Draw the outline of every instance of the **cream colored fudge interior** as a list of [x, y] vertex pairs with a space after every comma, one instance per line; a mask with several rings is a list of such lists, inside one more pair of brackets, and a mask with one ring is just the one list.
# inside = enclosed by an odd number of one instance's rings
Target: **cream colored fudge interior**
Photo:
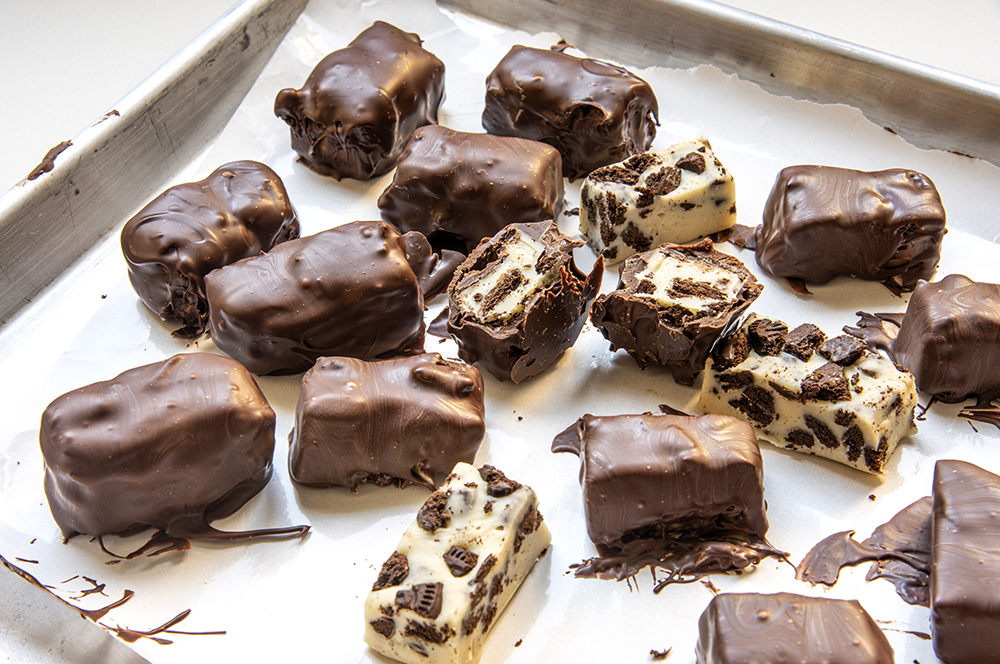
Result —
[[[652, 298], [662, 307], [680, 306], [694, 313], [702, 312], [715, 302], [731, 302], [736, 300], [743, 284], [743, 276], [714, 264], [697, 260], [683, 260], [674, 255], [656, 251], [648, 261], [646, 269], [641, 273], [640, 278], [653, 284], [654, 290], [650, 293], [642, 293], [641, 296]], [[704, 295], [679, 295], [680, 290], [675, 287], [676, 281], [689, 281], [707, 283], [720, 291], [721, 297], [715, 298]]]
[[[404, 534], [394, 554], [384, 566], [376, 586], [388, 575], [393, 584], [371, 592], [364, 605], [365, 643], [382, 654], [406, 663], [477, 663], [490, 630], [536, 561], [550, 545], [551, 536], [537, 509], [537, 499], [531, 488], [521, 485], [507, 495], [490, 495], [487, 482], [475, 467], [460, 462], [444, 484], [429, 499]], [[405, 569], [399, 572], [401, 559], [405, 559]]]
[[[890, 360], [867, 353], [853, 364], [842, 368], [851, 388], [849, 400], [829, 401], [803, 398], [801, 394], [802, 380], [828, 361], [815, 352], [807, 362], [785, 352], [762, 357], [751, 349], [748, 357], [741, 363], [724, 371], [716, 371], [714, 359], [709, 359], [698, 404], [699, 412], [731, 415], [746, 420], [753, 426], [759, 437], [778, 447], [825, 457], [866, 472], [879, 474], [901, 438], [916, 433], [914, 414], [918, 399], [912, 374], [898, 370]], [[742, 399], [773, 401], [773, 420], [765, 425], [748, 416]], [[861, 434], [864, 447], [860, 451], [845, 443]], [[748, 372], [753, 382], [734, 386], [745, 381], [734, 380], [741, 372]]]
[[[680, 143], [661, 153], [651, 153], [650, 163], [639, 173], [637, 182], [619, 181], [635, 179], [609, 177], [621, 164], [598, 169], [587, 178], [582, 187], [580, 213], [580, 230], [594, 250], [605, 258], [605, 264], [615, 264], [636, 253], [654, 248], [664, 243], [685, 244], [704, 236], [729, 228], [736, 223], [735, 184], [732, 177], [715, 155], [707, 139], [701, 138]], [[676, 168], [680, 177], [677, 188], [662, 194], [649, 195], [658, 188], [650, 185], [651, 177], [665, 169], [670, 169], [693, 153], [703, 159], [704, 172], [694, 172], [690, 166]]]
[[533, 294], [549, 285], [557, 278], [560, 265], [547, 262], [549, 269], [539, 273], [536, 268], [547, 246], [516, 228], [510, 228], [510, 241], [502, 245], [503, 256], [481, 274], [479, 279], [457, 293], [457, 304], [467, 316], [484, 324], [504, 323], [524, 310], [525, 303]]

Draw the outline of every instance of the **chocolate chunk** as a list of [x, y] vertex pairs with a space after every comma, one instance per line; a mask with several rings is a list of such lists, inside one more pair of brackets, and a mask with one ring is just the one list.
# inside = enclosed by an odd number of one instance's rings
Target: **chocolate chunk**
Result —
[[746, 331], [741, 326], [738, 330], [721, 338], [711, 352], [715, 369], [720, 372], [725, 371], [739, 364], [746, 360], [751, 349]]
[[257, 258], [246, 259], [212, 272], [206, 278], [211, 334], [217, 347], [257, 374], [287, 374], [307, 371], [319, 357], [339, 355], [367, 359], [407, 354], [421, 350], [424, 338], [422, 293], [416, 276], [406, 259], [406, 243], [397, 230], [382, 221], [358, 221], [284, 243]]
[[840, 442], [833, 433], [826, 423], [814, 416], [805, 414], [804, 418], [806, 426], [812, 431], [823, 445], [834, 450], [840, 446]]
[[770, 355], [778, 355], [784, 349], [785, 341], [788, 331], [787, 325], [780, 321], [774, 321], [764, 318], [757, 318], [747, 328], [749, 346], [759, 355], [765, 356]]
[[789, 431], [786, 437], [786, 441], [797, 447], [812, 448], [815, 442], [815, 438], [810, 432], [797, 428]]
[[562, 207], [564, 189], [561, 158], [555, 148], [538, 142], [512, 137], [459, 132], [435, 124], [416, 130], [400, 157], [392, 182], [379, 197], [378, 204], [383, 219], [403, 231], [420, 231], [437, 247], [457, 245], [465, 254], [474, 249], [482, 239], [492, 237], [510, 223], [526, 223], [554, 219]]
[[144, 207], [127, 222], [121, 233], [121, 246], [128, 268], [129, 280], [144, 304], [164, 320], [180, 320], [185, 326], [173, 332], [178, 337], [196, 337], [203, 333], [208, 322], [209, 310], [205, 292], [205, 276], [213, 270], [269, 250], [276, 245], [299, 236], [300, 226], [281, 179], [268, 167], [255, 161], [240, 161], [224, 164], [203, 180], [169, 188]]
[[354, 490], [363, 482], [404, 487], [414, 482], [433, 489], [435, 474], [449, 472], [457, 462], [472, 463], [485, 433], [485, 413], [482, 376], [476, 368], [460, 362], [446, 361], [437, 354], [423, 354], [371, 363], [348, 357], [323, 357], [303, 376], [293, 430], [289, 437], [289, 474], [296, 483], [313, 486], [343, 486]]
[[301, 162], [318, 173], [339, 179], [343, 177], [367, 179], [386, 173], [393, 167], [411, 134], [419, 127], [437, 122], [438, 109], [444, 95], [444, 64], [423, 48], [418, 34], [404, 32], [386, 22], [376, 21], [345, 48], [330, 53], [317, 64], [301, 89], [282, 89], [275, 98], [274, 113], [290, 126], [292, 148], [298, 153]]
[[[603, 272], [603, 263], [599, 259], [588, 276], [575, 267], [572, 250], [582, 244], [563, 233], [550, 221], [526, 224], [511, 224], [491, 239], [480, 244], [457, 270], [449, 289], [449, 332], [458, 344], [459, 356], [469, 363], [478, 362], [496, 378], [517, 383], [542, 372], [576, 341], [586, 321], [586, 314], [599, 289]], [[520, 278], [503, 280], [510, 274], [518, 274]]]
[[848, 401], [851, 397], [851, 391], [842, 366], [833, 362], [829, 362], [812, 371], [801, 383], [802, 394], [804, 398], [826, 401]]
[[51, 512], [64, 537], [138, 532], [148, 526], [160, 529], [167, 538], [217, 541], [267, 535], [302, 535], [308, 526], [232, 533], [215, 530], [209, 522], [231, 515], [265, 487], [272, 474], [275, 414], [252, 376], [239, 363], [214, 353], [179, 354], [167, 360], [125, 371], [111, 380], [95, 383], [64, 394], [49, 404], [42, 416], [39, 437], [45, 472], [45, 492]]
[[676, 167], [698, 174], [703, 173], [706, 169], [706, 163], [704, 155], [692, 151], [676, 162]]
[[729, 402], [756, 424], [762, 427], [768, 426], [775, 417], [774, 398], [772, 394], [759, 386], [753, 385], [743, 391], [739, 399]]
[[756, 257], [759, 264], [777, 277], [800, 279], [810, 283], [825, 284], [838, 275], [849, 275], [868, 280], [881, 281], [892, 278], [904, 290], [912, 290], [919, 279], [927, 279], [932, 275], [940, 258], [940, 244], [945, 232], [945, 213], [938, 191], [926, 175], [910, 170], [899, 169], [869, 172], [821, 166], [793, 166], [781, 170], [765, 205], [763, 224], [756, 230]]
[[489, 133], [504, 136], [517, 136], [550, 144], [558, 149], [562, 157], [564, 175], [571, 180], [585, 176], [596, 168], [621, 161], [648, 148], [656, 134], [658, 106], [652, 90], [646, 82], [622, 68], [602, 61], [576, 57], [560, 52], [517, 45], [512, 48], [486, 79], [486, 100], [482, 120], [483, 126]]
[[737, 390], [741, 390], [745, 387], [753, 383], [753, 374], [749, 371], [736, 371], [738, 372], [722, 373], [718, 374], [718, 380], [721, 387], [726, 391]]
[[451, 491], [445, 492], [440, 490], [434, 492], [419, 510], [416, 517], [416, 521], [420, 528], [424, 530], [432, 533], [439, 528], [446, 526], [450, 521], [451, 515], [447, 507], [448, 499]]
[[819, 347], [818, 351], [821, 356], [831, 361], [843, 366], [854, 364], [863, 354], [867, 347], [866, 343], [860, 339], [851, 335], [841, 335], [830, 339], [825, 342]]
[[592, 322], [611, 343], [612, 350], [624, 349], [643, 368], [650, 365], [666, 365], [678, 383], [689, 385], [703, 368], [711, 348], [729, 325], [760, 294], [762, 287], [739, 260], [715, 250], [710, 241], [705, 240], [695, 245], [684, 246], [664, 244], [653, 250], [628, 258], [622, 269], [617, 290], [598, 296], [591, 310]]
[[[823, 343], [826, 338], [825, 333], [816, 326], [809, 323], [804, 323], [790, 331], [785, 338], [785, 345], [783, 350], [795, 356], [804, 361], [808, 361], [819, 345]], [[854, 363], [851, 361], [846, 364]]]
[[[419, 639], [426, 642], [439, 645], [445, 643], [454, 635], [454, 631], [447, 625], [440, 627], [425, 622], [419, 621], [409, 620], [404, 631], [404, 635], [410, 637]], [[406, 644], [412, 648], [412, 644]]]
[[507, 496], [522, 487], [518, 482], [511, 480], [504, 475], [503, 472], [490, 465], [485, 465], [479, 470], [483, 478], [488, 484], [487, 489], [487, 495], [496, 498]]
[[401, 584], [407, 577], [409, 573], [408, 558], [400, 552], [396, 551], [388, 558], [381, 568], [376, 581], [373, 585], [372, 592]]
[[411, 589], [401, 589], [397, 591], [395, 601], [397, 607], [411, 610], [424, 617], [432, 619], [437, 618], [441, 610], [443, 599], [443, 585], [439, 582], [413, 585]]
[[444, 556], [445, 563], [454, 577], [463, 577], [474, 569], [478, 561], [478, 554], [464, 548], [457, 546], [453, 546]]
[[395, 622], [390, 618], [382, 617], [370, 622], [372, 629], [377, 633], [387, 638], [391, 638], [395, 632]]

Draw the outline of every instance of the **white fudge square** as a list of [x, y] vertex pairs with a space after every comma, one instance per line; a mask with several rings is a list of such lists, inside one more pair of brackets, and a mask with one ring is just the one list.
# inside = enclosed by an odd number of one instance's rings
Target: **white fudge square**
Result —
[[533, 490], [511, 480], [489, 465], [480, 470], [460, 462], [443, 485], [429, 497], [403, 536], [397, 548], [383, 566], [365, 604], [365, 643], [382, 654], [407, 663], [474, 663], [478, 661], [491, 628], [533, 566], [550, 544], [551, 537], [539, 511]]
[[636, 155], [620, 163], [594, 170], [586, 179], [581, 190], [580, 229], [590, 245], [609, 264], [617, 263], [634, 254], [654, 248], [664, 243], [684, 244], [710, 234], [730, 228], [736, 223], [735, 185], [732, 177], [715, 155], [706, 137], [675, 144], [666, 151]]

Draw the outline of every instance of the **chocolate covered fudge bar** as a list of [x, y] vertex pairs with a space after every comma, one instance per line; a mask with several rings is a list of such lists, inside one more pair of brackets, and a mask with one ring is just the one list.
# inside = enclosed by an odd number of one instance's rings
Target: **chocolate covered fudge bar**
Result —
[[343, 355], [365, 359], [407, 354], [422, 350], [424, 335], [422, 293], [418, 279], [407, 261], [406, 242], [396, 229], [382, 221], [358, 221], [285, 243], [262, 256], [241, 261], [212, 272], [206, 279], [212, 338], [218, 348], [257, 374], [287, 374], [304, 372], [321, 356]]
[[561, 211], [564, 191], [561, 159], [556, 149], [540, 142], [511, 137], [461, 132], [433, 124], [417, 130], [403, 152], [391, 183], [378, 200], [383, 219], [403, 231], [420, 231], [436, 246], [455, 246], [467, 254], [483, 239], [492, 237], [510, 223], [526, 223], [553, 219]]
[[911, 290], [919, 279], [930, 279], [940, 259], [940, 245], [945, 232], [946, 215], [937, 189], [926, 175], [912, 170], [898, 169], [870, 172], [822, 166], [801, 165], [785, 168], [779, 174], [765, 206], [762, 225], [758, 227], [755, 236], [757, 262], [774, 276], [799, 279], [811, 283], [823, 284], [842, 274], [864, 279], [889, 282], [902, 291]]
[[576, 341], [584, 325], [589, 307], [600, 288], [603, 266], [599, 259], [589, 275], [585, 275], [574, 265], [572, 249], [584, 243], [569, 238], [551, 221], [509, 225], [494, 237], [480, 244], [457, 270], [448, 290], [449, 308], [448, 331], [458, 344], [460, 357], [468, 363], [478, 362], [497, 379], [519, 382], [542, 372]]
[[424, 503], [393, 553], [383, 565], [364, 606], [365, 642], [373, 649], [390, 658], [410, 663], [476, 663], [490, 631], [537, 560], [547, 551], [551, 538], [537, 506], [536, 496], [530, 488], [508, 478], [490, 465], [478, 469], [460, 462], [444, 484]]
[[187, 548], [187, 540], [229, 540], [271, 535], [300, 535], [309, 527], [223, 533], [209, 526], [210, 521], [231, 515], [265, 487], [272, 473], [275, 415], [250, 373], [234, 360], [209, 353], [179, 354], [167, 360], [125, 371], [113, 379], [78, 388], [55, 399], [43, 412], [39, 436], [45, 471], [45, 491], [53, 517], [67, 540], [76, 535], [130, 534], [151, 526], [163, 532], [156, 546]]
[[747, 419], [760, 437], [779, 447], [822, 456], [870, 473], [880, 474], [900, 439], [917, 431], [913, 420], [917, 397], [912, 374], [871, 352], [861, 340], [847, 334], [830, 339], [814, 325], [804, 324], [790, 331], [783, 322], [750, 315], [741, 328], [721, 341], [711, 353], [697, 407], [702, 413], [721, 413]]
[[404, 146], [416, 128], [435, 123], [444, 94], [444, 64], [424, 48], [418, 35], [405, 32], [386, 22], [376, 21], [342, 49], [330, 53], [318, 63], [300, 89], [285, 88], [278, 93], [274, 106], [275, 115], [287, 123], [291, 132], [291, 146], [299, 155], [301, 162], [318, 173], [336, 178], [367, 179], [384, 174], [394, 166]]
[[792, 594], [723, 593], [714, 597], [699, 620], [699, 637], [696, 649], [698, 664], [760, 664], [764, 663], [827, 664], [894, 664], [894, 653], [885, 635], [858, 601], [811, 597]]
[[610, 293], [601, 295], [595, 300], [591, 313], [593, 323], [611, 343], [611, 350], [625, 349], [642, 368], [651, 365], [666, 365], [680, 384], [691, 385], [695, 377], [703, 368], [710, 349], [730, 323], [758, 297], [763, 287], [738, 259], [715, 250], [709, 239], [694, 245], [687, 246], [667, 245], [631, 257], [621, 266], [618, 288]]
[[203, 180], [171, 187], [155, 198], [127, 222], [121, 233], [121, 246], [128, 268], [129, 280], [144, 304], [165, 320], [179, 320], [185, 325], [173, 334], [182, 337], [196, 337], [204, 332], [209, 315], [203, 279], [210, 271], [244, 258], [255, 256], [299, 235], [299, 222], [281, 180], [269, 167], [255, 161], [239, 161], [224, 164]]
[[552, 452], [571, 452], [580, 457], [580, 474], [588, 533], [600, 556], [576, 567], [576, 575], [623, 579], [648, 565], [668, 571], [668, 577], [657, 584], [656, 591], [672, 582], [686, 582], [707, 574], [739, 570], [759, 562], [763, 556], [785, 556], [764, 540], [768, 529], [762, 483], [762, 460], [754, 430], [744, 421], [724, 415], [689, 416], [644, 414], [609, 416], [586, 415], [553, 439]]
[[414, 483], [434, 488], [434, 474], [448, 472], [459, 462], [472, 463], [485, 433], [485, 413], [482, 378], [478, 370], [464, 363], [444, 360], [439, 354], [429, 354], [371, 362], [345, 357], [323, 357], [304, 375], [295, 416], [294, 428], [289, 437], [289, 472], [295, 483], [317, 486], [343, 486], [355, 490], [360, 483], [405, 486]]
[[1000, 284], [977, 282], [958, 274], [947, 276], [937, 283], [918, 282], [909, 301], [905, 314], [862, 314], [857, 328], [845, 327], [845, 331], [864, 338], [869, 345], [885, 350], [894, 362], [909, 369], [913, 373], [917, 388], [940, 401], [954, 403], [973, 396], [979, 399], [976, 407], [963, 409], [960, 415], [1000, 426], [1000, 411], [988, 402], [1000, 396]]
[[715, 155], [706, 137], [675, 144], [666, 151], [636, 155], [621, 163], [599, 168], [588, 175], [581, 189], [580, 228], [590, 245], [609, 265], [617, 263], [636, 253], [647, 251], [664, 243], [682, 244], [730, 228], [736, 221], [735, 185], [732, 177]]
[[931, 628], [935, 653], [941, 660], [950, 664], [980, 664], [1000, 662], [1000, 606], [997, 602], [997, 587], [1000, 580], [1000, 526], [997, 516], [1000, 511], [1000, 477], [966, 461], [942, 460], [935, 465], [933, 492], [933, 525], [931, 587]]
[[486, 100], [481, 123], [488, 133], [504, 136], [515, 136], [544, 142], [557, 148], [562, 157], [563, 174], [571, 180], [585, 176], [596, 168], [617, 162], [648, 149], [656, 134], [658, 107], [656, 98], [648, 83], [621, 67], [597, 60], [576, 57], [555, 49], [541, 49], [515, 45], [488, 76], [486, 82]]

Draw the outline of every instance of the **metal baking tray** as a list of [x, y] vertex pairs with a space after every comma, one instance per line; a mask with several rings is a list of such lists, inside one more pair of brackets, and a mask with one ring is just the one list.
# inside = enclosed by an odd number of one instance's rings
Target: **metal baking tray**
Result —
[[[82, 131], [55, 160], [52, 171], [16, 187], [0, 199], [0, 361], [8, 360], [33, 336], [33, 321], [43, 319], [46, 299], [55, 295], [47, 285], [85, 264], [110, 256], [108, 237], [130, 215], [208, 149], [214, 156], [230, 149], [213, 144], [306, 4], [304, 0], [245, 0], [113, 108], [117, 111]], [[824, 103], [845, 103], [917, 146], [971, 155], [1000, 166], [1000, 88], [829, 38], [705, 0], [625, 0], [613, 3], [590, 0], [519, 0], [511, 3], [480, 0], [438, 0], [439, 6], [466, 16], [477, 16], [533, 33], [548, 29], [593, 56], [612, 59], [632, 67], [690, 67], [707, 63], [756, 83], [773, 94]], [[567, 425], [580, 415], [568, 400], [551, 398], [548, 388], [572, 389], [594, 407], [595, 388], [586, 376], [571, 373], [561, 362], [567, 381], [549, 376], [518, 389], [491, 382], [496, 407], [487, 454], [513, 457], [499, 448], [513, 441], [527, 457], [548, 455], [551, 427], [536, 410], [555, 409]], [[564, 586], [562, 557], [570, 549], [589, 556], [585, 534], [577, 527], [576, 536], [561, 540], [521, 596], [551, 597], [570, 616], [575, 602], [607, 602], [607, 611], [626, 613], [636, 608], [707, 603], [704, 588], [669, 589], [653, 599], [646, 583], [632, 594], [623, 586], [578, 580], [570, 597], [558, 594]], [[607, 399], [607, 406], [648, 410], [677, 391], [660, 385], [650, 371], [639, 373], [620, 358], [594, 361], [590, 365], [624, 393]], [[537, 619], [543, 627], [557, 627], [550, 615], [514, 602], [490, 660], [544, 661], [559, 652], [554, 643], [539, 650], [537, 632], [517, 651], [512, 637]], [[903, 477], [926, 479], [927, 472], [915, 470], [916, 452], [898, 463], [907, 469], [883, 486], [840, 469], [821, 466], [824, 474], [879, 494], [878, 508], [863, 524], [871, 527], [891, 517]], [[407, 522], [422, 498], [409, 491], [379, 494], [378, 499], [390, 505], [391, 519], [372, 509], [387, 524]], [[285, 413], [294, 406], [297, 384], [291, 379], [268, 379], [267, 396]], [[356, 500], [291, 494], [301, 503], [324, 506], [323, 519], [346, 516]], [[547, 496], [553, 512], [577, 510], [580, 496], [572, 479]], [[775, 478], [817, 462], [766, 451]], [[16, 603], [18, 614], [45, 613], [46, 597], [36, 588], [17, 582], [28, 601]], [[152, 324], [149, 361], [183, 350]], [[672, 637], [652, 635], [633, 653], [638, 657], [670, 645]], [[90, 381], [111, 377], [103, 358], [87, 359]], [[382, 544], [356, 564], [359, 572], [388, 555]], [[369, 196], [375, 184], [341, 183], [351, 196]], [[307, 172], [294, 187], [310, 192], [321, 184]], [[285, 172], [293, 169], [287, 147], [274, 152]], [[29, 446], [30, 431], [13, 432], [11, 446]], [[592, 341], [576, 354], [606, 352], [606, 343]], [[477, 110], [463, 105], [453, 117], [467, 121]], [[521, 416], [534, 425], [531, 441], [519, 424]], [[251, 567], [251, 577], [267, 585], [268, 577]], [[694, 625], [664, 626], [665, 631], [690, 631]], [[772, 503], [776, 522], [782, 521], [781, 506]], [[231, 551], [207, 551], [227, 561]], [[556, 461], [562, 471], [573, 464], [562, 457]], [[685, 662], [688, 654], [677, 651], [670, 658]], [[95, 640], [108, 638], [105, 632], [94, 627]], [[418, 11], [438, 11], [425, 0]], [[937, 434], [944, 425], [935, 421], [929, 431]], [[375, 2], [356, 7], [357, 13], [368, 11]], [[609, 270], [604, 291], [614, 286]], [[878, 300], [866, 287], [863, 299]], [[838, 297], [851, 289], [845, 285], [833, 294]], [[429, 42], [442, 37], [420, 32]], [[956, 161], [955, 170], [963, 175], [965, 165]], [[273, 131], [288, 141], [281, 126]], [[323, 598], [315, 605], [330, 611]], [[302, 62], [302, 77], [312, 67]], [[324, 207], [310, 199], [307, 208]], [[279, 439], [288, 428], [279, 423]], [[580, 629], [599, 629], [596, 622]], [[860, 508], [868, 506], [866, 490]], [[812, 303], [823, 309], [822, 297]]]

